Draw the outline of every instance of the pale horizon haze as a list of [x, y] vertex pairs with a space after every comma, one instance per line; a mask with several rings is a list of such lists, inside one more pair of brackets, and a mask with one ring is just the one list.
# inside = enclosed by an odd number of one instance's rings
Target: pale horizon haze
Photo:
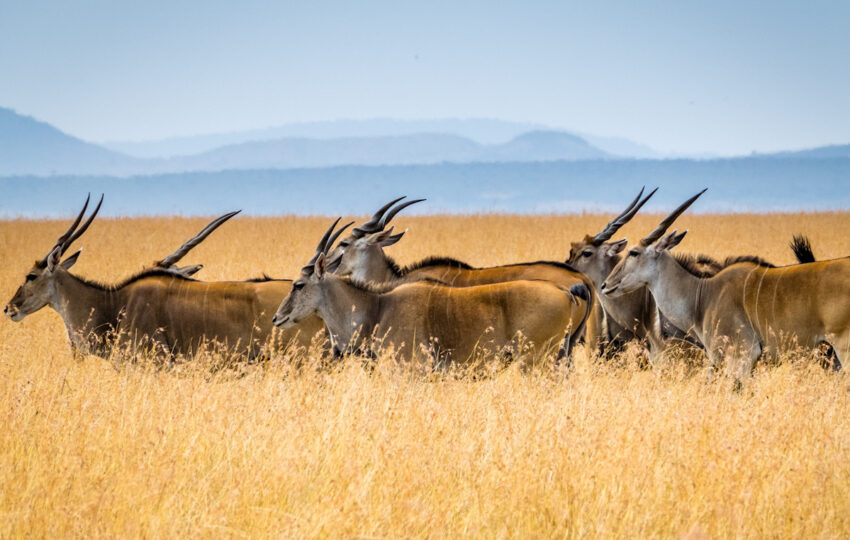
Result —
[[377, 118], [417, 119], [488, 118], [534, 123], [598, 135], [625, 137], [665, 153], [731, 155], [850, 143], [850, 2], [600, 2], [585, 5], [571, 2], [431, 2], [423, 3], [371, 2], [14, 2], [0, 1], [0, 105], [50, 123], [68, 133], [94, 142], [142, 140], [255, 129], [297, 122]]

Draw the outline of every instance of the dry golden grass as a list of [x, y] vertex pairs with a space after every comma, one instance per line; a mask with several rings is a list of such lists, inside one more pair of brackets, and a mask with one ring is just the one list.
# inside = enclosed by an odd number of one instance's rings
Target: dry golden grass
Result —
[[[46, 308], [19, 324], [0, 320], [0, 537], [43, 536], [378, 537], [534, 536], [609, 537], [847, 537], [850, 532], [850, 384], [846, 374], [823, 371], [810, 357], [759, 368], [740, 394], [677, 366], [663, 370], [636, 371], [634, 349], [613, 367], [579, 359], [573, 372], [539, 370], [524, 376], [514, 367], [491, 379], [425, 381], [384, 362], [371, 374], [352, 361], [333, 371], [293, 370], [281, 360], [241, 376], [186, 368], [179, 374], [136, 367], [115, 371], [108, 362], [92, 357], [74, 360], [59, 316]], [[454, 255], [478, 265], [545, 258], [564, 260], [571, 240], [599, 229], [609, 216], [555, 217], [472, 216], [397, 219], [411, 231], [391, 252], [403, 263], [431, 254]], [[793, 232], [809, 233], [819, 258], [850, 254], [850, 213], [783, 215], [683, 216], [679, 226], [692, 229], [681, 248], [720, 256], [754, 252], [780, 264], [793, 261], [787, 245]], [[264, 272], [289, 278], [306, 261], [329, 219], [238, 219], [224, 226], [185, 260], [207, 264], [200, 277], [210, 280], [249, 277]], [[112, 282], [167, 254], [206, 222], [202, 219], [97, 220], [79, 244], [87, 246], [74, 272]], [[68, 222], [0, 221], [0, 300], [10, 298], [33, 260], [44, 255]], [[622, 232], [634, 238], [653, 227], [659, 216], [640, 216]]]

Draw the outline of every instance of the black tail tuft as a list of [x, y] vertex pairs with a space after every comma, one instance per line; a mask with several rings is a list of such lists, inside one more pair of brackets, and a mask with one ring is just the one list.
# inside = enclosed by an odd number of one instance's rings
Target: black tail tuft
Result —
[[803, 235], [794, 235], [790, 246], [800, 264], [808, 263], [817, 261], [813, 253], [809, 239]]
[[572, 286], [571, 286], [569, 290], [572, 295], [576, 297], [580, 298], [588, 302], [590, 297], [587, 287], [583, 284], [577, 284]]

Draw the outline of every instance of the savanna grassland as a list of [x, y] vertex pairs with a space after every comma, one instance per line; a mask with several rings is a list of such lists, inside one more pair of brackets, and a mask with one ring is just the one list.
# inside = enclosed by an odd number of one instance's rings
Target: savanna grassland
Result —
[[[201, 363], [166, 372], [141, 365], [118, 367], [97, 357], [74, 358], [60, 317], [47, 308], [18, 323], [0, 320], [0, 537], [458, 537], [754, 537], [841, 538], [850, 534], [850, 377], [822, 369], [813, 355], [798, 355], [758, 369], [739, 393], [722, 380], [709, 383], [699, 370], [675, 359], [662, 368], [639, 371], [636, 347], [609, 363], [592, 362], [579, 347], [573, 370], [543, 368], [522, 374], [515, 366], [483, 381], [449, 377], [425, 380], [386, 360], [369, 373], [354, 358], [332, 369], [315, 369], [319, 361], [308, 358], [299, 370], [285, 357], [241, 371], [211, 371]], [[611, 216], [484, 216], [397, 218], [397, 229], [410, 227], [405, 239], [388, 251], [403, 264], [433, 254], [456, 256], [476, 265], [567, 257], [570, 241], [599, 230]], [[678, 250], [716, 255], [755, 253], [781, 265], [794, 260], [787, 245], [793, 233], [808, 233], [819, 258], [850, 255], [850, 213], [682, 216], [677, 226], [691, 231]], [[201, 280], [242, 279], [262, 274], [292, 278], [309, 257], [330, 219], [285, 217], [273, 219], [237, 218], [221, 228], [184, 260], [206, 264]], [[74, 273], [102, 281], [117, 281], [167, 254], [206, 223], [207, 219], [98, 219], [77, 245], [85, 248]], [[0, 300], [7, 301], [34, 260], [44, 256], [68, 221], [0, 221]], [[641, 216], [621, 230], [632, 240], [653, 228], [660, 216]]]

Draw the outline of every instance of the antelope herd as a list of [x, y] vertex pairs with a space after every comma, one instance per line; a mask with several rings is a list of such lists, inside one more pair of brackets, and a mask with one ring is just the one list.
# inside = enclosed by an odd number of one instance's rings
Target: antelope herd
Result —
[[422, 200], [394, 199], [334, 245], [351, 223], [337, 229], [338, 218], [325, 233], [296, 280], [281, 279], [205, 282], [193, 277], [203, 266], [175, 267], [186, 254], [238, 211], [220, 216], [167, 257], [120, 283], [103, 285], [70, 273], [81, 251], [63, 258], [70, 247], [89, 227], [101, 207], [103, 196], [84, 223], [89, 198], [77, 218], [42, 259], [36, 261], [3, 312], [16, 322], [48, 305], [63, 318], [73, 350], [108, 357], [118, 350], [133, 355], [145, 353], [167, 363], [212, 348], [243, 359], [263, 358], [275, 350], [323, 347], [334, 353], [373, 356], [382, 350], [426, 366], [467, 365], [485, 357], [551, 359], [569, 363], [575, 343], [583, 340], [588, 351], [605, 359], [631, 340], [646, 345], [651, 363], [657, 362], [673, 342], [706, 351], [709, 371], [726, 361], [727, 373], [736, 380], [747, 377], [760, 356], [773, 356], [792, 347], [816, 348], [827, 344], [839, 366], [850, 354], [850, 257], [816, 262], [806, 239], [796, 236], [792, 247], [800, 263], [779, 268], [753, 255], [717, 261], [705, 255], [693, 256], [670, 253], [687, 234], [667, 230], [706, 190], [688, 199], [646, 236], [627, 250], [627, 239], [610, 241], [655, 193], [640, 194], [600, 232], [572, 243], [567, 261], [533, 261], [477, 269], [457, 259], [430, 257], [401, 269], [383, 250], [400, 241], [405, 233], [393, 234], [392, 219], [403, 209]]

